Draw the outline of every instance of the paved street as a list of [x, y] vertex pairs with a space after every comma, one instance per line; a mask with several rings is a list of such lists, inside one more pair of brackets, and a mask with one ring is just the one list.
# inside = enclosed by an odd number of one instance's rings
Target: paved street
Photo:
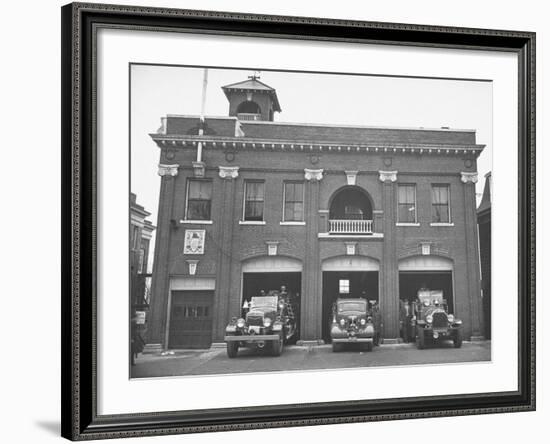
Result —
[[465, 341], [460, 349], [454, 349], [451, 342], [419, 351], [414, 344], [383, 345], [375, 348], [373, 352], [361, 352], [354, 348], [345, 349], [341, 352], [333, 353], [330, 345], [314, 346], [286, 346], [281, 357], [270, 356], [268, 351], [260, 352], [241, 348], [236, 359], [228, 359], [225, 348], [215, 348], [208, 350], [186, 350], [174, 351], [174, 355], [140, 355], [132, 369], [132, 377], [146, 377], [196, 375], [238, 373], [272, 371], [342, 368], [447, 363], [486, 361], [491, 359], [491, 341], [471, 342]]

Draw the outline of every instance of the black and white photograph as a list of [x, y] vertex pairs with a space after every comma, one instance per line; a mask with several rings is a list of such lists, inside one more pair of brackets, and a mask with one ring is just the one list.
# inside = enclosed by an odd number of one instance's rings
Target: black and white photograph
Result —
[[491, 360], [491, 210], [493, 155], [493, 81], [481, 78], [445, 78], [393, 75], [273, 70], [260, 67], [229, 67], [170, 65], [141, 62], [129, 64], [129, 140], [130, 190], [128, 215], [130, 354], [128, 362], [130, 378], [176, 377], [428, 365], [454, 366]]
[[[341, 4], [317, 9], [284, 1], [224, 11], [144, 5], [70, 4], [61, 9], [61, 239], [61, 373], [61, 436], [72, 440], [126, 438], [192, 434], [190, 440], [222, 431], [240, 441], [335, 441], [360, 436], [380, 442], [441, 437], [451, 443], [506, 436], [521, 442], [520, 423], [531, 431], [529, 416], [536, 408], [537, 347], [535, 260], [535, 157], [536, 37], [533, 27], [516, 25], [478, 3], [472, 8], [438, 9], [440, 19], [428, 19], [437, 8], [417, 9], [424, 0], [377, 15], [382, 4], [356, 8], [357, 18]], [[511, 413], [512, 418], [506, 433], [492, 417]], [[26, 151], [20, 148], [16, 171], [21, 172]], [[16, 116], [29, 124], [26, 111]]]
[[2, 443], [57, 444], [64, 441], [160, 444], [292, 444], [357, 443], [543, 444], [550, 422], [550, 385], [543, 380], [548, 371], [550, 331], [548, 316], [550, 225], [548, 131], [550, 44], [550, 8], [538, 1], [466, 0], [448, 5], [436, 0], [390, 0], [386, 1], [130, 0], [102, 1], [33, 0], [3, 3], [1, 97], [3, 130], [2, 163], [2, 330], [5, 334], [1, 373]]

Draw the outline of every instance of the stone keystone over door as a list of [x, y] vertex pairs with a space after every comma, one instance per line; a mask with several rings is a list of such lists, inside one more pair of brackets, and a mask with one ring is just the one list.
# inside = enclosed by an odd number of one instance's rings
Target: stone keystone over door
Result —
[[358, 171], [355, 170], [355, 171], [346, 170], [345, 173], [347, 177], [347, 183], [349, 186], [353, 186], [356, 185], [356, 180], [358, 172]]

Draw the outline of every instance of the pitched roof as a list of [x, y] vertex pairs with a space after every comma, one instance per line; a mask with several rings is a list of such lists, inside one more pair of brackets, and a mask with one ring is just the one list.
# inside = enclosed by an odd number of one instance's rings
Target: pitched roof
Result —
[[246, 80], [228, 85], [222, 86], [222, 89], [229, 100], [229, 92], [235, 90], [260, 91], [270, 94], [272, 97], [274, 109], [275, 111], [280, 112], [281, 110], [277, 95], [276, 90], [268, 85], [260, 81], [255, 77], [251, 77]]
[[225, 90], [228, 89], [241, 89], [239, 90], [245, 89], [256, 90], [275, 91], [275, 89], [260, 81], [256, 78], [250, 78], [246, 80], [221, 87]]
[[477, 210], [478, 214], [490, 209], [491, 207], [491, 173], [489, 172], [486, 176], [486, 177], [483, 194], [481, 202]]

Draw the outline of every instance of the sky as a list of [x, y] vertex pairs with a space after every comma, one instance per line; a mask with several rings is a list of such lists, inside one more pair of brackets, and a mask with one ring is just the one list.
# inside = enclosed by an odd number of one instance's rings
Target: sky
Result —
[[[380, 126], [475, 129], [477, 143], [487, 145], [478, 159], [479, 178], [476, 188], [479, 203], [485, 180], [485, 174], [492, 169], [492, 83], [487, 81], [444, 79], [428, 79], [339, 74], [269, 71], [259, 71], [260, 81], [276, 89], [282, 111], [275, 114], [275, 122], [285, 122]], [[148, 135], [160, 127], [161, 117], [171, 114], [200, 115], [204, 68], [177, 66], [131, 65], [131, 191], [137, 194], [137, 202], [153, 215], [149, 218], [156, 226], [160, 181], [158, 174], [159, 149]], [[227, 116], [229, 107], [221, 86], [245, 80], [256, 71], [252, 69], [227, 69], [209, 68], [204, 115]]]

